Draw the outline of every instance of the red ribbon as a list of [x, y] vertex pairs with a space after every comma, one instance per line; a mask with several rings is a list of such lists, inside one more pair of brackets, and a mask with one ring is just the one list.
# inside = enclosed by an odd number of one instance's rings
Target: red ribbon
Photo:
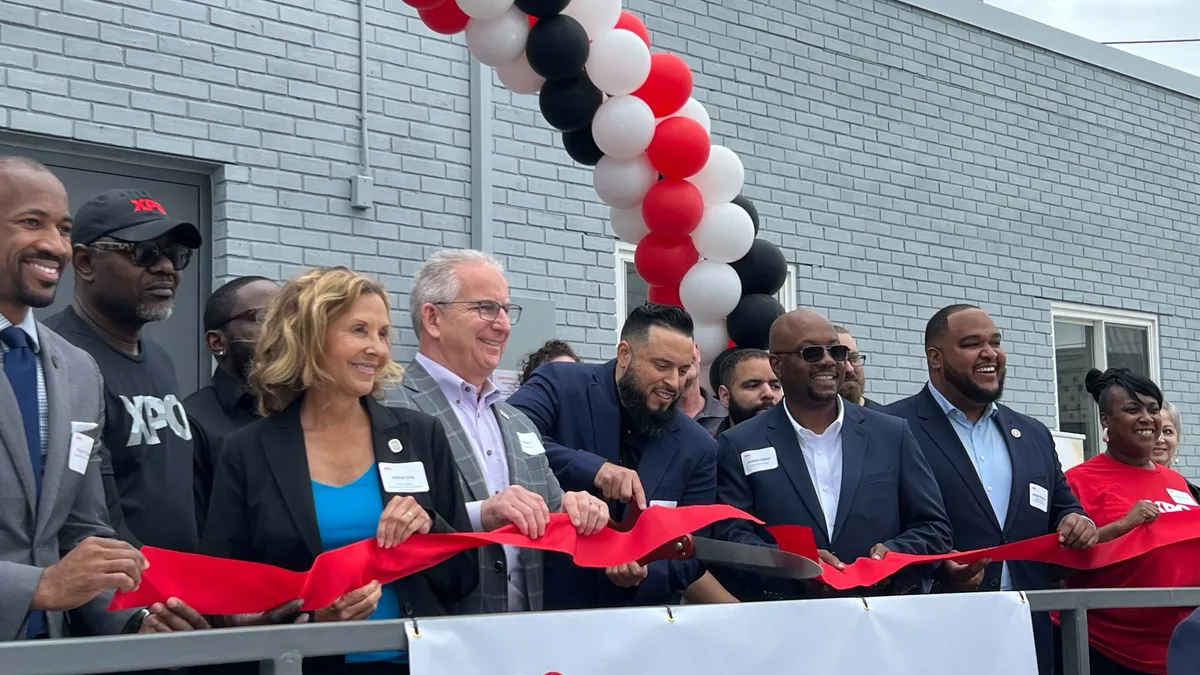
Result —
[[[149, 547], [142, 550], [150, 564], [137, 591], [115, 594], [110, 610], [144, 607], [176, 596], [203, 614], [231, 614], [259, 612], [302, 597], [306, 611], [327, 607], [339, 597], [374, 580], [386, 583], [425, 570], [463, 551], [494, 543], [566, 553], [581, 567], [604, 568], [640, 559], [666, 542], [724, 519], [735, 518], [762, 522], [726, 504], [675, 508], [653, 507], [644, 512], [634, 528], [625, 534], [608, 528], [588, 537], [579, 537], [565, 514], [552, 514], [544, 536], [535, 540], [519, 534], [511, 525], [492, 532], [415, 535], [398, 547], [381, 549], [370, 539], [319, 555], [308, 572], [294, 572], [262, 564], [171, 551]], [[1155, 523], [1139, 527], [1121, 538], [1084, 550], [1063, 548], [1054, 534], [991, 548], [951, 554], [923, 556], [891, 552], [881, 562], [863, 557], [839, 571], [824, 563], [822, 581], [838, 591], [877, 584], [908, 565], [946, 560], [968, 563], [987, 557], [995, 561], [1037, 561], [1083, 570], [1095, 569], [1134, 558], [1154, 549], [1200, 538], [1200, 511], [1163, 513]], [[801, 526], [784, 525], [768, 528], [782, 549], [817, 560], [812, 531]]]

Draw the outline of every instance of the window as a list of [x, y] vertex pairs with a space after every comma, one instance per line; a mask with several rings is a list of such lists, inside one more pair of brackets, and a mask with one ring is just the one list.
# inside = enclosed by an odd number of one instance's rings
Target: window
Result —
[[1053, 304], [1052, 308], [1058, 426], [1060, 432], [1083, 437], [1084, 453], [1088, 459], [1103, 450], [1098, 410], [1084, 387], [1085, 376], [1089, 369], [1126, 368], [1159, 381], [1157, 316], [1077, 305]]
[[[635, 246], [616, 240], [616, 278], [617, 332], [620, 332], [623, 322], [633, 308], [648, 301], [648, 285], [638, 274], [634, 265], [634, 256]], [[796, 309], [796, 267], [789, 264], [785, 282], [776, 297], [787, 312]]]

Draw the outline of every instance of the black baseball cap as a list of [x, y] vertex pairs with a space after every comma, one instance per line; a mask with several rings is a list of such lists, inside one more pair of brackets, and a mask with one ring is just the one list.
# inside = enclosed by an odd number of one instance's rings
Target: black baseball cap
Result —
[[112, 189], [94, 196], [81, 206], [75, 215], [71, 238], [72, 244], [90, 244], [105, 236], [128, 242], [139, 242], [153, 240], [169, 232], [174, 232], [177, 241], [191, 249], [199, 249], [204, 241], [199, 230], [193, 223], [171, 219], [162, 205], [143, 190], [129, 189]]

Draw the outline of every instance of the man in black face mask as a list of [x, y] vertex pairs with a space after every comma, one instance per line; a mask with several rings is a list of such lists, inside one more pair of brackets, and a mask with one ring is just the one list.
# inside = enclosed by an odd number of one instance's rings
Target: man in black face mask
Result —
[[203, 317], [206, 342], [218, 365], [210, 385], [197, 391], [185, 400], [193, 436], [195, 459], [194, 479], [197, 522], [202, 535], [213, 481], [224, 437], [257, 418], [254, 398], [247, 392], [246, 381], [268, 305], [280, 288], [275, 282], [260, 276], [247, 276], [230, 281], [215, 291], [206, 303]]

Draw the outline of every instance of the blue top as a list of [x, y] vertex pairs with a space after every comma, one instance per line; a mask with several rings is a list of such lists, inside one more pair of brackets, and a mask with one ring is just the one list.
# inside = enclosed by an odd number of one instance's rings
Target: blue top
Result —
[[[328, 551], [367, 539], [372, 539], [377, 536], [378, 523], [383, 511], [383, 504], [379, 489], [379, 480], [376, 466], [372, 465], [370, 469], [352, 483], [339, 487], [334, 487], [311, 480], [314, 502], [323, 551]], [[396, 619], [402, 617], [399, 599], [392, 585], [385, 585], [375, 611], [370, 615], [369, 620]], [[386, 661], [400, 663], [408, 663], [407, 651], [380, 651], [346, 655], [346, 662], [371, 662]]]
[[[1011, 459], [1006, 441], [996, 418], [998, 407], [994, 402], [989, 405], [984, 414], [977, 423], [972, 423], [962, 411], [958, 409], [930, 382], [929, 389], [935, 400], [945, 413], [977, 472], [1001, 529], [1005, 526], [1008, 512], [1013, 478]], [[1001, 590], [1009, 591], [1014, 589], [1007, 563], [1002, 563]]]

